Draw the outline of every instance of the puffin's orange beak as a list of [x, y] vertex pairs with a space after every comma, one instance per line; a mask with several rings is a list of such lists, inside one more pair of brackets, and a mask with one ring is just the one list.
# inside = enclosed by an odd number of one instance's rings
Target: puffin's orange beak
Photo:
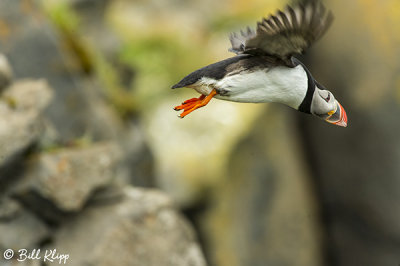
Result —
[[347, 115], [344, 109], [339, 102], [337, 102], [336, 101], [337, 105], [336, 111], [331, 114], [330, 115], [326, 120], [328, 122], [332, 124], [339, 125], [337, 126], [347, 127]]

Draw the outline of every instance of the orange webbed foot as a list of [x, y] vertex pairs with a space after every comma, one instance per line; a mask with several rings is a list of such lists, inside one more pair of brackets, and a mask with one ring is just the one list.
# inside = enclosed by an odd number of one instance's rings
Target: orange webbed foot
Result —
[[180, 105], [173, 108], [177, 111], [187, 109], [200, 102], [207, 96], [203, 95], [202, 95], [198, 98], [192, 98], [185, 101]]
[[209, 102], [217, 93], [215, 89], [214, 88], [208, 96], [202, 95], [198, 98], [194, 98], [184, 101], [181, 105], [174, 107], [174, 110], [179, 111], [179, 110], [183, 110], [183, 112], [178, 116], [182, 118], [183, 118], [187, 115], [195, 110], [204, 106], [208, 104]]

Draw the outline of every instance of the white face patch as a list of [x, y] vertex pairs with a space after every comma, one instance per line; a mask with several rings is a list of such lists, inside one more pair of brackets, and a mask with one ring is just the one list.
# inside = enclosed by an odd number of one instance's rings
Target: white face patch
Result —
[[336, 110], [336, 102], [335, 98], [332, 93], [327, 90], [321, 90], [317, 87], [314, 92], [314, 93], [311, 105], [311, 112], [312, 114], [321, 115], [325, 115]]
[[325, 90], [318, 90], [318, 93], [328, 104], [331, 98], [330, 95], [331, 97], [331, 93], [329, 91]]

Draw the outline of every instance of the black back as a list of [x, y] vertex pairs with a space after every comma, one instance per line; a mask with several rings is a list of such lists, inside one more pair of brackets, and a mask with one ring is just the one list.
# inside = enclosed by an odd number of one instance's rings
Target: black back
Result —
[[228, 74], [240, 71], [250, 71], [257, 68], [269, 68], [274, 66], [286, 64], [284, 62], [275, 57], [265, 56], [258, 56], [245, 54], [229, 58], [210, 65], [206, 66], [191, 73], [185, 77], [179, 82], [172, 87], [172, 89], [186, 87], [191, 85], [195, 83], [203, 77], [211, 78], [217, 80], [221, 80]]

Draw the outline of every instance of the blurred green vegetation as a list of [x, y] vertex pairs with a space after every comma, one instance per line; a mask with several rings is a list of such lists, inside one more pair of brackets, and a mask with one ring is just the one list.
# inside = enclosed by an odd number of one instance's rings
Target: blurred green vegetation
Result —
[[122, 87], [119, 74], [112, 65], [95, 45], [87, 41], [83, 38], [84, 34], [81, 30], [82, 24], [82, 20], [77, 13], [67, 1], [50, 1], [44, 0], [43, 5], [45, 10], [54, 24], [60, 31], [63, 37], [65, 47], [73, 56], [77, 62], [74, 66], [78, 68], [88, 75], [95, 74], [102, 84], [103, 92], [107, 99], [119, 114], [123, 117], [133, 113], [137, 112], [137, 107], [135, 99], [131, 89]]
[[44, 3], [45, 10], [53, 22], [55, 26], [57, 26], [60, 32], [63, 36], [65, 48], [69, 49], [72, 53], [76, 55], [75, 59], [79, 60], [77, 65], [84, 73], [90, 74], [95, 64], [88, 48], [82, 40], [79, 30], [79, 26], [81, 25], [81, 20], [76, 13], [67, 2], [61, 1], [56, 3], [50, 4], [45, 1]]
[[[198, 47], [187, 46], [170, 36], [160, 36], [151, 36], [135, 41], [124, 43], [119, 55], [119, 60], [138, 72], [137, 78], [132, 86], [132, 89], [138, 88], [139, 94], [132, 97], [139, 97], [143, 104], [139, 108], [144, 108], [148, 105], [145, 103], [155, 104], [162, 99], [171, 95], [169, 88], [175, 82], [180, 80], [194, 64], [204, 61], [203, 56], [198, 51]], [[191, 54], [190, 61], [186, 55]]]
[[54, 23], [60, 28], [64, 28], [68, 31], [73, 32], [77, 30], [79, 26], [80, 22], [79, 17], [68, 2], [64, 1], [55, 2], [53, 1], [48, 1], [44, 0], [43, 5], [45, 10]]
[[[78, 13], [71, 5], [69, 1], [42, 0], [43, 5], [50, 18], [59, 29], [64, 38], [66, 48], [76, 56], [77, 67], [87, 74], [95, 74], [102, 83], [105, 96], [123, 118], [130, 114], [144, 111], [148, 108], [155, 107], [167, 97], [176, 97], [168, 88], [195, 69], [232, 55], [227, 53], [229, 31], [243, 28], [247, 25], [255, 24], [255, 14], [265, 14], [266, 10], [259, 8], [267, 5], [262, 1], [254, 0], [245, 5], [239, 0], [229, 5], [230, 9], [213, 9], [211, 16], [207, 13], [208, 19], [200, 22], [197, 28], [187, 31], [190, 25], [183, 26], [187, 22], [177, 13], [182, 11], [173, 8], [161, 11], [166, 18], [147, 21], [149, 25], [129, 25], [130, 20], [121, 16], [121, 7], [117, 4], [125, 1], [114, 1], [116, 7], [109, 7], [110, 12], [119, 14], [106, 14], [106, 22], [117, 35], [121, 43], [116, 53], [115, 62], [111, 62], [103, 52], [99, 50], [97, 43], [92, 43], [85, 38], [84, 25]], [[136, 74], [132, 84], [122, 84], [120, 75], [112, 63], [123, 64]], [[267, 6], [272, 10], [280, 5], [282, 1], [269, 1]], [[149, 18], [157, 17], [160, 11], [150, 10]], [[175, 16], [176, 21], [174, 25], [169, 18]], [[154, 2], [147, 5], [156, 5]], [[137, 5], [145, 5], [143, 2]], [[132, 4], [123, 4], [128, 6]]]

